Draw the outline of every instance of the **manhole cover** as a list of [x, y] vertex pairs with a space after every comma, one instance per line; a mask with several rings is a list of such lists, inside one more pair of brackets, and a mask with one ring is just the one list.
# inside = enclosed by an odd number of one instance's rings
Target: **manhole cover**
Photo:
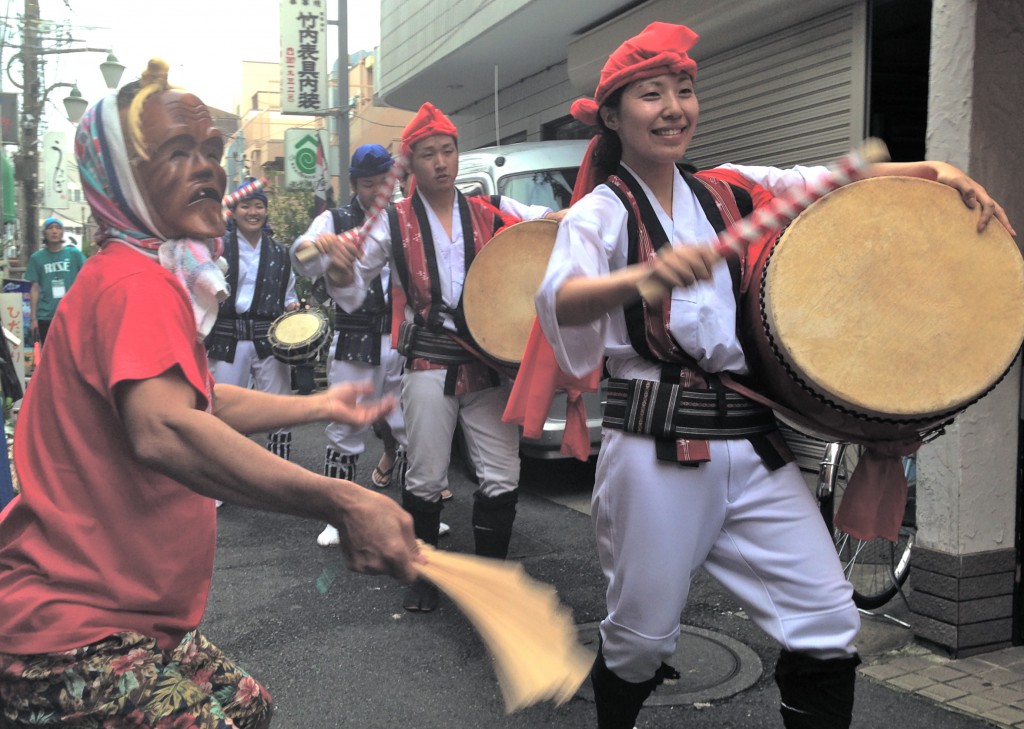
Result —
[[[727, 698], [753, 685], [761, 676], [763, 668], [758, 655], [743, 643], [722, 634], [690, 626], [680, 625], [680, 637], [674, 655], [668, 662], [680, 672], [681, 678], [674, 684], [660, 686], [644, 703], [649, 706], [679, 705]], [[599, 623], [594, 622], [577, 626], [581, 643], [597, 652]], [[593, 700], [593, 692], [589, 681], [585, 681], [578, 693], [588, 700]]]

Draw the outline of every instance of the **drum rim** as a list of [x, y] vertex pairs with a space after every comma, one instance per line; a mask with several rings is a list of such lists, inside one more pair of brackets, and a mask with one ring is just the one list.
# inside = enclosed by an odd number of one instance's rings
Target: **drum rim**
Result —
[[967, 401], [946, 410], [918, 417], [887, 417], [862, 411], [828, 397], [812, 386], [798, 373], [782, 354], [778, 343], [770, 325], [766, 304], [766, 287], [768, 271], [783, 231], [780, 231], [764, 262], [759, 283], [759, 310], [762, 326], [769, 346], [777, 362], [803, 391], [824, 405], [845, 415], [864, 421], [913, 428], [920, 426], [919, 432], [922, 437], [941, 431], [952, 422], [956, 416], [985, 397], [1003, 381], [1021, 355], [1019, 350], [999, 376], [985, 389]]
[[[518, 360], [508, 359], [492, 352], [483, 345], [478, 337], [479, 329], [475, 332], [471, 320], [473, 316], [471, 312], [467, 313], [465, 293], [470, 287], [470, 282], [473, 275], [473, 267], [472, 264], [467, 272], [463, 286], [463, 312], [467, 330], [478, 348], [491, 359], [500, 364], [511, 367], [516, 367], [520, 365], [523, 352]], [[483, 256], [487, 255], [487, 251], [492, 242], [503, 233], [521, 225], [541, 223], [543, 228], [553, 226], [557, 234], [558, 221], [542, 218], [531, 220], [520, 221], [510, 226], [503, 228], [488, 241], [474, 259], [473, 264]], [[524, 350], [527, 342], [523, 340]]]
[[[289, 365], [306, 364], [319, 358], [328, 347], [330, 343], [330, 323], [328, 317], [318, 309], [302, 309], [284, 313], [275, 320], [268, 331], [267, 337], [271, 352], [275, 359]], [[320, 322], [315, 334], [300, 344], [286, 345], [274, 335], [274, 324], [297, 315], [303, 315], [312, 316]], [[317, 343], [314, 349], [300, 350], [296, 347], [311, 345]]]

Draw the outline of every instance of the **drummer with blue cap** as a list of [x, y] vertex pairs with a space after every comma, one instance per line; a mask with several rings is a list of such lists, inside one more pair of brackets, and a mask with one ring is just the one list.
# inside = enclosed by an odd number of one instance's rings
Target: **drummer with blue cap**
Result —
[[[328, 379], [330, 383], [372, 381], [375, 399], [391, 393], [398, 399], [404, 359], [391, 347], [391, 300], [389, 267], [385, 267], [380, 276], [373, 281], [364, 304], [352, 314], [335, 305], [334, 338], [330, 351]], [[292, 264], [300, 274], [316, 278], [323, 275], [319, 260], [305, 265], [296, 258], [295, 252], [321, 235], [338, 233], [361, 226], [394, 162], [391, 154], [380, 144], [364, 144], [354, 151], [349, 169], [351, 187], [355, 192], [348, 205], [324, 211], [311, 224], [306, 232], [296, 240], [292, 250]], [[358, 460], [365, 448], [365, 440], [369, 427], [330, 422], [326, 429], [327, 443], [323, 475], [355, 481]], [[381, 458], [370, 474], [370, 481], [376, 488], [386, 488], [393, 481], [400, 482], [405, 469], [407, 441], [402, 411], [396, 407], [378, 425], [385, 447]], [[318, 544], [325, 547], [339, 544], [339, 535], [334, 526], [328, 524], [318, 537]]]

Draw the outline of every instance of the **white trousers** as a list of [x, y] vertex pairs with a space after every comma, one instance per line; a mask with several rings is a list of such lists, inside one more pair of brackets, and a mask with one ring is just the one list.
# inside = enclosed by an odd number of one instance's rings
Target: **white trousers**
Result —
[[752, 619], [787, 650], [822, 659], [846, 657], [855, 654], [853, 643], [861, 623], [834, 547], [816, 504], [795, 463], [769, 472], [747, 440], [711, 441], [711, 461], [694, 468], [656, 460], [653, 439], [606, 429], [598, 461], [592, 511], [602, 569], [608, 581], [607, 597], [608, 615], [600, 625], [606, 665], [626, 682], [648, 681], [677, 648], [680, 620], [692, 578], [701, 565], [735, 596]]
[[[376, 366], [365, 363], [334, 359], [339, 334], [335, 332], [330, 352], [328, 383], [332, 385], [344, 382], [372, 382], [374, 390], [371, 395], [366, 396], [366, 400], [376, 400], [390, 394], [399, 399], [404, 359], [391, 345], [389, 336], [385, 333], [381, 338], [380, 365]], [[366, 435], [370, 426], [357, 426], [333, 422], [326, 427], [325, 432], [329, 445], [335, 450], [345, 455], [358, 455], [364, 451]], [[385, 418], [399, 446], [403, 447], [407, 445], [405, 425], [401, 406], [397, 405]]]
[[501, 421], [510, 388], [507, 381], [496, 387], [459, 396], [445, 396], [444, 389], [447, 370], [406, 371], [402, 384], [402, 402], [408, 440], [408, 467], [405, 488], [415, 496], [428, 501], [437, 501], [442, 491], [448, 487], [448, 474], [453, 436], [457, 423], [461, 424], [471, 462], [479, 479], [479, 490], [483, 496], [492, 497], [515, 490], [519, 486], [519, 426]]
[[[216, 382], [247, 388], [252, 384], [255, 389], [263, 392], [286, 395], [291, 393], [291, 377], [290, 366], [271, 356], [260, 359], [257, 355], [254, 342], [250, 340], [238, 340], [236, 347], [234, 362], [209, 359], [210, 370]], [[283, 428], [271, 432], [279, 434], [290, 433], [291, 428]]]

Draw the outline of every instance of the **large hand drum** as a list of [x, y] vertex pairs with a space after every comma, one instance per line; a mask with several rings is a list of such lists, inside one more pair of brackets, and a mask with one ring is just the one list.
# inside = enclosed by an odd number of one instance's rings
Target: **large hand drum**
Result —
[[761, 370], [770, 396], [830, 431], [846, 435], [849, 440], [897, 440], [927, 433], [990, 391], [1011, 367], [1024, 338], [1024, 262], [1012, 237], [993, 219], [982, 234], [976, 232], [978, 210], [968, 210], [952, 187], [919, 179], [884, 177], [859, 181], [830, 193], [798, 216], [756, 265], [754, 285], [745, 307], [754, 341], [745, 343], [755, 367]]
[[518, 365], [521, 361], [535, 316], [534, 296], [542, 281], [555, 240], [558, 224], [553, 220], [541, 219], [514, 224], [502, 230], [477, 254], [466, 276], [463, 294], [463, 307], [468, 328], [477, 344], [485, 353], [504, 364]]

